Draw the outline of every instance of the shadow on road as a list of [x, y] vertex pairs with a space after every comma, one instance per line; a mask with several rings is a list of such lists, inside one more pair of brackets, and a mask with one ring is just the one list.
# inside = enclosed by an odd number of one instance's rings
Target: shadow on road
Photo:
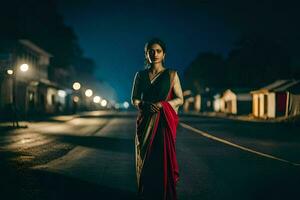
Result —
[[68, 143], [77, 146], [77, 145], [86, 147], [91, 148], [99, 149], [117, 152], [128, 153], [132, 154], [134, 151], [134, 140], [132, 139], [117, 138], [113, 138], [97, 136], [80, 136], [61, 134], [50, 134], [52, 135], [47, 134], [47, 136], [51, 137], [55, 137], [58, 141], [64, 143]]
[[1, 175], [1, 199], [19, 199], [28, 200], [26, 199], [35, 200], [48, 200], [85, 199], [110, 199], [114, 200], [125, 199], [132, 200], [136, 199], [136, 195], [134, 192], [121, 190], [116, 188], [112, 188], [102, 185], [95, 184], [74, 178], [68, 177], [64, 175], [48, 172], [36, 170], [21, 170], [21, 171], [10, 173], [5, 176]]

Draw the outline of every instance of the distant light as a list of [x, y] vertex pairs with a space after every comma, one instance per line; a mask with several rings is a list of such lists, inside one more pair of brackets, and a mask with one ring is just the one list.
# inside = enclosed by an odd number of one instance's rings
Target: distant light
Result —
[[7, 74], [11, 75], [15, 72], [13, 70], [9, 69], [7, 70]]
[[120, 104], [118, 103], [115, 104], [115, 109], [119, 109], [120, 108]]
[[129, 104], [126, 100], [123, 104], [124, 108], [127, 109], [129, 108]]
[[212, 104], [211, 101], [207, 101], [207, 107], [211, 107]]
[[206, 92], [209, 92], [210, 90], [209, 86], [208, 88], [207, 86], [205, 89]]
[[93, 91], [91, 89], [87, 89], [85, 92], [85, 94], [87, 97], [91, 97], [93, 95]]
[[101, 98], [99, 96], [95, 96], [93, 99], [93, 102], [96, 103], [100, 103]]
[[27, 72], [29, 68], [29, 65], [27, 64], [23, 64], [20, 66], [20, 70], [23, 72]]
[[66, 92], [63, 90], [58, 90], [58, 96], [63, 98], [66, 97]]
[[78, 96], [74, 96], [73, 99], [74, 102], [79, 102], [79, 97]]
[[102, 107], [106, 107], [108, 102], [106, 102], [108, 101], [104, 99], [102, 100], [101, 101], [101, 105]]
[[81, 88], [81, 84], [78, 82], [74, 82], [73, 85], [73, 89], [75, 90], [79, 90]]

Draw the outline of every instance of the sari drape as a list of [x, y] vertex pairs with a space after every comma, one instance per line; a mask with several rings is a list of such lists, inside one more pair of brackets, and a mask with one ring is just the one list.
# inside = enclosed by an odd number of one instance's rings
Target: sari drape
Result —
[[[168, 69], [167, 72], [162, 73], [153, 84], [149, 84], [144, 87], [143, 96], [145, 101], [156, 102], [160, 102], [163, 108], [157, 113], [151, 113], [140, 111], [137, 118], [135, 143], [136, 145], [136, 168], [138, 187], [138, 191], [140, 199], [165, 200], [176, 200], [176, 185], [179, 179], [179, 172], [175, 149], [176, 135], [176, 131], [178, 123], [178, 115], [167, 101], [173, 98], [173, 90], [172, 77], [170, 72]], [[147, 79], [149, 77], [143, 77]]]

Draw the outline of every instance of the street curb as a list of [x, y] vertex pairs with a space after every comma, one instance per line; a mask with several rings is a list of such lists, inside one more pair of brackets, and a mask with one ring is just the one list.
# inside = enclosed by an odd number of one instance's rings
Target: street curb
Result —
[[263, 119], [253, 118], [252, 116], [246, 115], [229, 115], [225, 113], [207, 112], [199, 113], [193, 112], [191, 113], [184, 113], [180, 115], [183, 116], [189, 116], [204, 117], [217, 118], [230, 120], [246, 122], [261, 123], [274, 123], [272, 124], [279, 123], [292, 123], [294, 122], [290, 120], [290, 118], [281, 117], [273, 119]]

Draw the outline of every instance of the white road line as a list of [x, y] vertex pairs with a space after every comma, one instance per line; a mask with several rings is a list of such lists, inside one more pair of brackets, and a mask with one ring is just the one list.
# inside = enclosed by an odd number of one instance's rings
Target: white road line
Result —
[[300, 164], [299, 163], [295, 163], [278, 157], [267, 154], [253, 150], [249, 148], [241, 146], [242, 145], [235, 144], [226, 140], [216, 137], [205, 132], [197, 129], [193, 127], [181, 122], [180, 125], [184, 128], [188, 129], [197, 133], [203, 136], [219, 142], [229, 145], [234, 147], [245, 151], [250, 152], [257, 155], [275, 160], [290, 164], [296, 166], [300, 166]]

